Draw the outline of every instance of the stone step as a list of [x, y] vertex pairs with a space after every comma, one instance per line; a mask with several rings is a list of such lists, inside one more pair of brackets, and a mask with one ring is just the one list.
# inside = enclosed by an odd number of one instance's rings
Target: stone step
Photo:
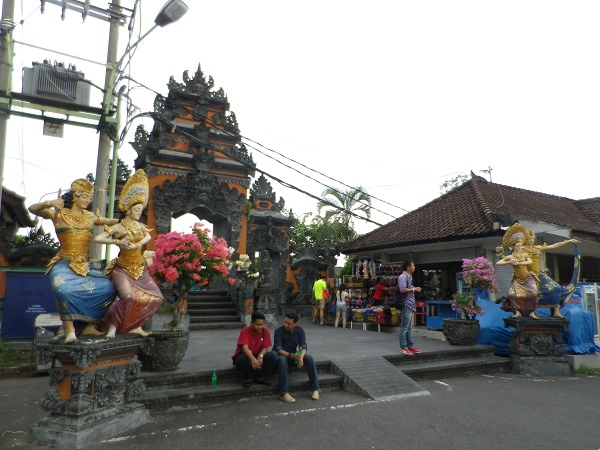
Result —
[[222, 330], [225, 329], [236, 330], [240, 330], [244, 325], [238, 318], [238, 322], [216, 322], [194, 323], [189, 324], [189, 330], [194, 331]]
[[186, 296], [187, 301], [197, 302], [206, 301], [214, 299], [214, 301], [220, 301], [224, 299], [230, 299], [228, 292], [224, 291], [190, 291]]
[[494, 355], [494, 346], [478, 345], [472, 346], [451, 346], [448, 350], [430, 351], [418, 354], [410, 355], [405, 355], [400, 353], [384, 357], [394, 365], [418, 364], [426, 362], [452, 360], [470, 358], [481, 358], [481, 357]]
[[[511, 369], [511, 359], [490, 354], [489, 348], [460, 348], [455, 351], [433, 352], [411, 356], [403, 355], [398, 359], [396, 355], [380, 357], [365, 357], [352, 359], [316, 362], [322, 391], [344, 389], [368, 398], [383, 400], [410, 396], [429, 395], [428, 391], [419, 385], [419, 381], [488, 374], [509, 373]], [[210, 387], [212, 371], [192, 373], [163, 373], [149, 372], [140, 374], [148, 388], [140, 400], [149, 409], [164, 410], [252, 398], [262, 396], [276, 396], [277, 374], [271, 374], [272, 386], [254, 385], [245, 389], [241, 385], [241, 375], [236, 368], [217, 371], [218, 385], [215, 390]], [[309, 395], [306, 372], [292, 370], [289, 375], [290, 390], [293, 396], [302, 395]]]
[[[191, 373], [176, 373], [144, 372], [137, 378], [142, 378], [146, 386], [146, 391], [138, 401], [144, 404], [147, 408], [161, 410], [206, 404], [220, 403], [236, 399], [249, 398], [259, 396], [276, 396], [277, 374], [271, 374], [272, 385], [268, 386], [254, 384], [249, 388], [243, 388], [242, 383], [242, 376], [239, 370], [233, 367], [231, 369], [217, 370], [217, 389], [211, 389], [211, 380], [213, 371], [206, 371]], [[331, 372], [332, 363], [328, 361], [321, 361], [316, 363], [322, 390], [341, 390], [343, 385], [343, 378]], [[310, 395], [306, 370], [289, 370], [288, 383], [292, 396], [296, 392], [306, 395]]]
[[196, 305], [211, 304], [216, 304], [231, 303], [235, 304], [229, 296], [220, 297], [214, 296], [206, 296], [208, 297], [187, 298], [188, 304]]
[[439, 379], [445, 379], [478, 375], [485, 375], [503, 373], [510, 373], [512, 369], [512, 362], [509, 357], [491, 356], [487, 356], [479, 358], [468, 358], [462, 359], [437, 361], [422, 363], [415, 363], [405, 366], [398, 366], [407, 376], [416, 381]]
[[225, 308], [213, 308], [209, 309], [201, 308], [191, 308], [188, 306], [187, 312], [192, 316], [196, 316], [196, 317], [200, 316], [211, 315], [239, 315], [237, 309], [233, 307]]
[[[238, 371], [235, 382], [224, 382], [218, 378], [217, 388], [212, 389], [210, 385], [210, 377], [204, 379], [204, 384], [180, 388], [157, 390], [147, 390], [138, 401], [150, 409], [162, 411], [174, 408], [196, 407], [200, 405], [218, 404], [239, 399], [246, 399], [258, 397], [277, 396], [276, 375], [272, 379], [273, 384], [269, 386], [254, 384], [249, 388], [245, 388], [241, 385], [242, 380], [241, 375]], [[289, 373], [288, 384], [292, 396], [304, 395], [308, 397], [310, 393], [306, 371], [298, 371]], [[320, 389], [326, 391], [341, 390], [343, 386], [343, 377], [329, 373], [319, 374]]]
[[221, 322], [236, 322], [240, 323], [240, 318], [237, 314], [235, 315], [216, 315], [198, 316], [194, 316], [190, 315], [190, 324], [206, 323]]
[[[189, 387], [210, 385], [210, 383], [213, 371], [201, 371], [199, 372], [168, 373], [158, 372], [144, 372], [138, 377], [143, 379], [146, 386], [147, 391], [171, 389], [176, 388], [185, 388]], [[217, 370], [218, 383], [223, 384], [232, 383], [241, 384], [241, 374], [239, 370], [232, 366], [228, 369]], [[317, 370], [320, 375], [330, 373], [332, 365], [330, 361], [318, 361], [316, 364]], [[291, 370], [290, 374], [295, 372]]]
[[510, 357], [494, 355], [494, 347], [474, 345], [441, 351], [429, 352], [407, 356], [402, 354], [383, 357], [414, 380], [421, 380], [442, 379], [476, 375], [511, 372], [512, 364]]

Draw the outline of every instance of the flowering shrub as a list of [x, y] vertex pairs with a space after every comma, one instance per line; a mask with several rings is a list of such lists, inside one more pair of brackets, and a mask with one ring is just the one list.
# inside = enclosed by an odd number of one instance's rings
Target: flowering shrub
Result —
[[483, 257], [479, 257], [474, 259], [463, 259], [462, 269], [462, 275], [466, 285], [469, 287], [471, 292], [465, 293], [454, 293], [452, 301], [452, 309], [459, 312], [462, 318], [474, 319], [477, 314], [483, 315], [481, 306], [477, 304], [474, 289], [486, 289], [491, 293], [499, 292], [492, 264], [490, 261]]
[[474, 259], [463, 259], [462, 270], [463, 279], [468, 286], [473, 289], [488, 289], [489, 293], [494, 293], [498, 292], [498, 288], [492, 263], [484, 257], [479, 257]]
[[474, 319], [477, 314], [483, 314], [481, 306], [477, 303], [474, 295], [470, 294], [454, 293], [451, 301], [452, 303], [452, 310], [460, 312], [461, 318]]
[[197, 223], [192, 228], [192, 233], [187, 234], [174, 232], [158, 235], [155, 242], [155, 251], [152, 263], [149, 267], [149, 272], [156, 282], [171, 285], [180, 295], [184, 295], [195, 285], [204, 286], [218, 277], [226, 279], [231, 286], [235, 279], [228, 277], [231, 264], [231, 256], [232, 252], [224, 238], [216, 238], [210, 235], [208, 229]]

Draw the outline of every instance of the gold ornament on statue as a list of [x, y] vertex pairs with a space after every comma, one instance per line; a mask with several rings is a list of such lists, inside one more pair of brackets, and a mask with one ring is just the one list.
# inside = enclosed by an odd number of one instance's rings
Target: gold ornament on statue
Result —
[[511, 248], [518, 242], [524, 244], [529, 230], [525, 227], [518, 223], [514, 223], [505, 233], [502, 241], [505, 246]]
[[93, 184], [89, 180], [85, 179], [78, 179], [73, 181], [71, 185], [71, 190], [73, 194], [79, 196], [85, 193], [89, 194], [93, 194]]
[[147, 206], [149, 194], [149, 185], [147, 176], [143, 169], [138, 169], [133, 176], [128, 179], [123, 188], [120, 195], [118, 206], [121, 211], [126, 211], [136, 204], [141, 203], [145, 209]]

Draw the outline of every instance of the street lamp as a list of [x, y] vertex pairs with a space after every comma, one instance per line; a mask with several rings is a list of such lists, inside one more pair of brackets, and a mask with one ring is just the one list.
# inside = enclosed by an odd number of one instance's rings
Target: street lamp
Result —
[[[129, 47], [117, 62], [116, 55], [119, 21], [115, 18], [111, 18], [111, 28], [109, 38], [103, 105], [103, 116], [99, 124], [100, 133], [95, 180], [96, 184], [94, 210], [112, 217], [114, 212], [114, 201], [116, 181], [116, 167], [118, 155], [118, 130], [120, 126], [118, 111], [114, 132], [106, 127], [106, 118], [109, 114], [114, 97], [115, 85], [117, 81], [117, 77], [122, 71], [121, 67], [126, 57], [136, 48], [139, 43], [157, 27], [163, 27], [177, 21], [186, 14], [189, 8], [182, 0], [169, 0], [161, 9], [155, 19], [155, 25], [137, 40], [133, 45]], [[109, 177], [108, 164], [112, 145], [113, 149], [113, 157], [111, 165], [109, 209], [106, 213], [107, 182]], [[99, 261], [101, 244], [94, 244], [91, 249], [91, 261]], [[110, 8], [120, 9], [120, 0], [114, 0]], [[106, 260], [110, 257], [110, 246], [106, 246]], [[117, 111], [120, 106], [117, 102]], [[120, 100], [120, 93], [117, 98]], [[113, 133], [114, 138], [110, 139]]]

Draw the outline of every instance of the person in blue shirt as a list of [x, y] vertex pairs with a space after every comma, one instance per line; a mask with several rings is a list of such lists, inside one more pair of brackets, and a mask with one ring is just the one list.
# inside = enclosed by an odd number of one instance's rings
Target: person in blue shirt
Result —
[[297, 366], [298, 370], [306, 367], [312, 393], [311, 398], [315, 400], [319, 399], [320, 386], [315, 362], [312, 356], [307, 353], [307, 346], [305, 332], [303, 328], [297, 325], [299, 317], [296, 312], [288, 312], [285, 317], [283, 325], [275, 330], [273, 350], [278, 353], [278, 373], [279, 383], [278, 392], [280, 400], [287, 402], [295, 402], [295, 399], [289, 394], [288, 379], [288, 365]]

